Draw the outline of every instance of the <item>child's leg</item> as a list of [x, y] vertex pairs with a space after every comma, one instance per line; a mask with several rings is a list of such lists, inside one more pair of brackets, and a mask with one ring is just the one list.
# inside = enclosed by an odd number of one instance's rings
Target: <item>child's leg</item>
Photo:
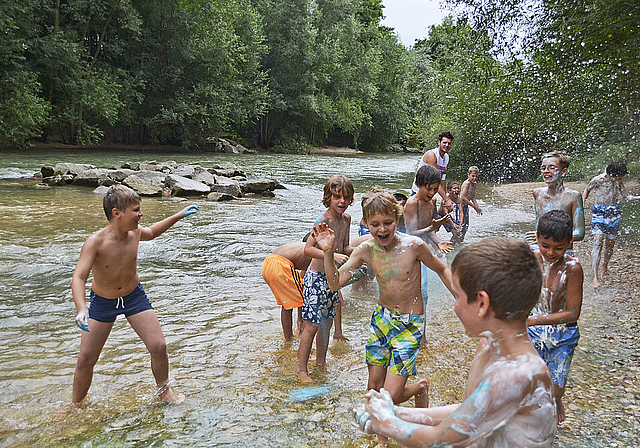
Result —
[[406, 385], [407, 377], [388, 372], [384, 384], [384, 388], [390, 393], [395, 404], [399, 404], [404, 402], [415, 396], [416, 398], [416, 407], [428, 407], [428, 383], [426, 379], [419, 380], [418, 382]]
[[299, 337], [302, 333], [303, 325], [304, 322], [302, 316], [302, 307], [298, 307], [297, 310], [297, 333]]
[[293, 326], [292, 310], [286, 310], [283, 305], [281, 308], [281, 320], [283, 331], [285, 341], [291, 341], [293, 338], [292, 324]]
[[346, 342], [349, 340], [343, 335], [342, 328], [342, 324], [341, 311], [344, 301], [342, 293], [340, 291], [340, 295], [336, 310], [336, 315], [334, 319], [335, 328], [334, 330], [333, 339], [342, 341]]
[[600, 256], [603, 243], [604, 235], [600, 234], [596, 234], [594, 237], [592, 251], [591, 255], [592, 263], [592, 285], [594, 288], [598, 288], [601, 286], [599, 280], [599, 273]]
[[378, 391], [384, 386], [387, 370], [387, 366], [378, 366], [368, 365], [368, 373], [369, 371], [367, 390], [371, 390], [372, 389]]
[[607, 238], [605, 241], [604, 250], [602, 275], [604, 277], [608, 275], [608, 264], [612, 255], [615, 243], [615, 239], [611, 239]]
[[326, 356], [329, 344], [330, 331], [333, 324], [333, 319], [327, 318], [319, 325], [318, 330], [316, 341], [316, 366], [322, 369], [326, 369]]
[[563, 422], [566, 418], [566, 414], [564, 406], [562, 400], [563, 394], [564, 396], [565, 389], [561, 387], [554, 384], [553, 387], [553, 391], [556, 402], [557, 412], [557, 423], [559, 424]]
[[299, 361], [298, 374], [299, 380], [305, 383], [309, 383], [314, 381], [308, 376], [308, 368], [307, 366], [314, 338], [318, 330], [319, 325], [309, 321], [305, 321], [303, 327], [298, 353]]
[[109, 323], [100, 322], [93, 319], [89, 319], [88, 324], [91, 332], [82, 331], [80, 350], [78, 357], [73, 380], [72, 403], [80, 403], [85, 397], [88, 391], [92, 381], [93, 370], [96, 363], [113, 326], [113, 322]]
[[160, 390], [158, 395], [161, 399], [178, 404], [184, 400], [184, 396], [176, 394], [168, 385], [169, 377], [169, 364], [165, 340], [157, 316], [153, 310], [147, 310], [127, 317], [127, 319], [134, 330], [141, 338], [148, 350], [151, 356], [151, 367], [157, 386]]

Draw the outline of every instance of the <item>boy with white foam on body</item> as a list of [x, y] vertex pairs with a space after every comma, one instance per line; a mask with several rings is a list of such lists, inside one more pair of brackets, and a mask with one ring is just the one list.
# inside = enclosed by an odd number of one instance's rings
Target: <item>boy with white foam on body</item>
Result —
[[475, 195], [476, 197], [477, 182], [479, 174], [479, 169], [475, 166], [471, 166], [468, 171], [468, 179], [463, 182], [460, 193], [460, 215], [461, 229], [457, 239], [455, 241], [456, 244], [462, 243], [469, 227], [469, 206], [473, 207], [477, 214], [482, 215], [482, 210], [478, 204]]
[[328, 284], [332, 290], [336, 291], [350, 280], [355, 270], [363, 263], [367, 263], [375, 274], [379, 287], [379, 300], [371, 319], [369, 336], [366, 347], [366, 360], [369, 372], [368, 389], [379, 390], [383, 387], [390, 392], [394, 403], [403, 403], [413, 396], [417, 407], [428, 407], [428, 383], [425, 379], [406, 385], [408, 377], [416, 374], [415, 362], [424, 330], [424, 307], [421, 295], [421, 263], [437, 273], [447, 288], [451, 288], [450, 270], [434, 256], [428, 247], [420, 238], [397, 232], [396, 227], [401, 211], [394, 197], [388, 192], [378, 192], [370, 195], [364, 206], [364, 218], [371, 232], [372, 238], [355, 248], [348, 261], [337, 270], [334, 263], [333, 250], [334, 241], [337, 236], [324, 222], [314, 226], [313, 235], [325, 254], [324, 261]]
[[482, 339], [470, 368], [463, 403], [424, 409], [414, 409], [395, 406], [386, 390], [379, 392], [371, 390], [365, 395], [366, 405], [356, 410], [356, 421], [365, 432], [385, 435], [408, 447], [440, 446], [504, 448], [552, 447], [556, 430], [556, 411], [548, 369], [530, 342], [527, 333], [526, 322], [530, 311], [538, 301], [542, 280], [542, 276], [535, 255], [524, 242], [507, 238], [489, 238], [472, 244], [462, 249], [452, 263], [452, 283], [455, 299], [454, 309], [469, 336]]
[[604, 254], [602, 266], [602, 279], [608, 275], [608, 264], [611, 257], [622, 219], [622, 214], [619, 203], [620, 200], [634, 201], [639, 200], [640, 196], [633, 196], [628, 193], [623, 183], [623, 178], [628, 172], [626, 165], [623, 161], [616, 161], [608, 165], [605, 173], [598, 175], [592, 179], [583, 193], [583, 201], [585, 203], [592, 189], [595, 193], [595, 202], [592, 212], [591, 226], [594, 240], [591, 257], [592, 261], [592, 286], [597, 289], [601, 286], [600, 267], [601, 255], [604, 239]]
[[[442, 252], [450, 252], [452, 248], [449, 242], [442, 243], [435, 233], [444, 222], [451, 222], [451, 217], [447, 215], [439, 219], [433, 219], [435, 204], [435, 195], [440, 187], [441, 172], [438, 169], [430, 165], [424, 165], [417, 172], [415, 182], [419, 189], [417, 193], [408, 199], [403, 212], [406, 228], [408, 234], [417, 236], [426, 242], [433, 244], [438, 255]], [[427, 267], [423, 265], [421, 279], [422, 285], [421, 287], [422, 297], [426, 305], [428, 298], [428, 271]]]
[[[73, 380], [72, 403], [79, 403], [85, 398], [92, 380], [93, 370], [118, 314], [124, 314], [132, 327], [144, 342], [151, 355], [151, 368], [158, 388], [157, 395], [164, 401], [178, 403], [184, 401], [184, 395], [175, 393], [169, 386], [169, 365], [165, 340], [157, 317], [139, 281], [136, 262], [139, 242], [151, 240], [162, 234], [180, 219], [197, 212], [198, 206], [191, 206], [147, 228], [139, 226], [139, 221], [142, 216], [140, 195], [124, 185], [112, 185], [103, 198], [103, 207], [109, 223], [106, 227], [88, 237], [82, 248], [72, 279], [72, 293], [77, 312], [76, 323], [82, 330], [81, 344]], [[93, 275], [90, 307], [86, 310], [85, 285], [91, 271]]]
[[[299, 380], [304, 383], [314, 382], [308, 374], [308, 362], [312, 347], [314, 337], [318, 336], [316, 340], [316, 367], [322, 370], [326, 369], [326, 358], [329, 342], [329, 335], [334, 317], [338, 318], [337, 309], [340, 298], [340, 291], [332, 291], [327, 284], [323, 260], [325, 255], [321, 249], [317, 247], [313, 233], [307, 240], [304, 253], [312, 259], [304, 278], [302, 317], [304, 322], [298, 354], [299, 359], [298, 372]], [[326, 223], [336, 234], [335, 243], [332, 249], [332, 260], [340, 264], [345, 263], [353, 249], [349, 244], [351, 216], [344, 212], [354, 199], [354, 189], [350, 180], [343, 175], [334, 175], [325, 183], [322, 202], [328, 210], [315, 221]]]
[[293, 321], [292, 310], [297, 308], [297, 332], [301, 334], [303, 295], [303, 279], [306, 271], [311, 261], [311, 257], [305, 255], [304, 250], [306, 246], [305, 242], [292, 242], [278, 247], [267, 256], [263, 262], [261, 272], [262, 276], [274, 295], [278, 304], [281, 305], [281, 320], [285, 341], [291, 341], [293, 337]]
[[[571, 216], [573, 221], [573, 241], [580, 241], [584, 238], [585, 230], [583, 203], [581, 194], [577, 191], [566, 188], [563, 184], [563, 180], [567, 173], [570, 161], [570, 157], [562, 153], [554, 151], [542, 155], [542, 161], [540, 169], [543, 179], [547, 186], [535, 189], [533, 193], [536, 218], [536, 224], [541, 216], [545, 213], [551, 210], [563, 210]], [[570, 249], [570, 254], [574, 252], [572, 250], [573, 244]]]
[[583, 291], [583, 271], [579, 262], [566, 253], [571, 244], [573, 226], [571, 217], [565, 212], [560, 210], [552, 210], [541, 216], [537, 226], [537, 240], [539, 248], [535, 253], [543, 272], [543, 280], [540, 299], [527, 321], [529, 338], [548, 367], [552, 378], [554, 395], [556, 400], [558, 424], [565, 420], [565, 411], [562, 400], [574, 351], [578, 343], [580, 335], [577, 320], [580, 316]]

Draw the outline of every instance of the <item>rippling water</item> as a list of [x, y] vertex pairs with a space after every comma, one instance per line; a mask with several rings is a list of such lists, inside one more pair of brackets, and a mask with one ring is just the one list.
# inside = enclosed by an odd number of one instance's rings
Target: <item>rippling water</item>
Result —
[[[375, 439], [360, 432], [352, 421], [351, 409], [361, 402], [368, 378], [363, 356], [369, 318], [377, 297], [375, 285], [363, 293], [346, 289], [342, 328], [350, 343], [333, 345], [327, 360], [333, 372], [323, 375], [312, 370], [310, 374], [329, 389], [326, 394], [304, 402], [293, 401], [289, 394], [297, 389], [297, 341], [289, 345], [282, 341], [279, 307], [260, 275], [262, 259], [278, 245], [301, 239], [324, 208], [321, 202], [323, 184], [331, 174], [341, 173], [351, 178], [356, 189], [356, 200], [350, 209], [353, 236], [361, 216], [359, 198], [370, 186], [381, 185], [397, 192], [410, 186], [418, 156], [396, 155], [338, 156], [264, 155], [238, 156], [131, 153], [42, 152], [0, 153], [0, 341], [0, 446], [341, 446], [350, 447], [375, 446]], [[236, 163], [252, 177], [274, 177], [287, 187], [272, 198], [246, 198], [235, 202], [213, 203], [194, 198], [201, 211], [181, 221], [156, 240], [139, 244], [139, 276], [156, 310], [167, 340], [174, 387], [188, 396], [183, 406], [163, 406], [154, 399], [154, 386], [147, 350], [123, 317], [118, 319], [98, 362], [86, 405], [67, 413], [74, 367], [80, 341], [70, 289], [71, 276], [85, 238], [106, 224], [100, 198], [87, 188], [63, 187], [35, 190], [33, 181], [21, 178], [59, 161], [87, 163], [105, 167], [146, 160], [172, 160], [206, 165], [225, 160]], [[429, 378], [433, 405], [460, 401], [475, 343], [466, 336], [452, 309], [453, 300], [436, 278], [430, 284], [426, 339], [418, 361], [419, 376]], [[518, 236], [532, 227], [533, 216], [517, 207], [494, 204], [490, 188], [482, 185], [479, 194], [485, 203], [483, 216], [472, 215], [467, 241], [494, 235]], [[185, 204], [144, 197], [142, 225], [148, 225], [181, 209]], [[577, 354], [574, 381], [587, 381], [599, 364]], [[566, 431], [559, 434], [559, 446], [595, 446]], [[580, 343], [586, 353], [599, 345], [586, 331]], [[586, 305], [582, 320], [599, 319], [598, 306]], [[588, 415], [590, 409], [571, 411]]]

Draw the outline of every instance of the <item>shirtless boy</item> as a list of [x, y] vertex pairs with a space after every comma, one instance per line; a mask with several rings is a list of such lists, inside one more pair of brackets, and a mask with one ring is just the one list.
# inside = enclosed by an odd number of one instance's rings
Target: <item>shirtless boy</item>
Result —
[[547, 186], [535, 189], [533, 193], [536, 218], [536, 223], [541, 216], [548, 211], [553, 210], [562, 210], [568, 213], [572, 217], [573, 223], [573, 241], [580, 241], [584, 238], [585, 230], [584, 214], [582, 197], [579, 192], [564, 187], [563, 182], [564, 178], [567, 174], [570, 161], [570, 157], [562, 153], [554, 151], [543, 155], [540, 169], [543, 179]]
[[297, 328], [299, 335], [301, 331], [303, 296], [303, 278], [312, 258], [304, 254], [305, 242], [292, 242], [278, 247], [266, 257], [262, 265], [261, 273], [263, 278], [271, 290], [281, 308], [281, 320], [285, 341], [291, 341], [293, 337], [293, 320], [292, 311], [295, 307], [298, 311]]
[[608, 264], [611, 257], [622, 219], [622, 212], [619, 204], [620, 200], [634, 201], [639, 200], [640, 196], [633, 196], [628, 193], [623, 183], [623, 178], [628, 172], [626, 165], [621, 160], [607, 165], [606, 172], [597, 176], [592, 179], [583, 193], [583, 199], [585, 203], [592, 189], [595, 193], [595, 202], [592, 212], [591, 226], [594, 240], [591, 257], [592, 261], [592, 284], [595, 289], [601, 286], [599, 273], [602, 248], [604, 239], [604, 254], [602, 266], [602, 279], [608, 275]]
[[366, 348], [366, 360], [369, 372], [368, 389], [379, 390], [384, 387], [391, 395], [394, 404], [403, 403], [414, 395], [416, 407], [428, 407], [428, 383], [424, 379], [410, 385], [406, 384], [408, 377], [417, 373], [415, 363], [424, 329], [424, 307], [421, 295], [421, 263], [437, 273], [447, 288], [451, 289], [451, 274], [449, 269], [435, 257], [424, 242], [419, 238], [397, 232], [396, 227], [401, 212], [395, 199], [390, 193], [379, 192], [371, 195], [364, 206], [364, 217], [373, 238], [356, 247], [348, 261], [337, 270], [335, 265], [333, 248], [337, 234], [324, 223], [315, 224], [313, 233], [318, 245], [325, 253], [324, 266], [329, 286], [335, 292], [349, 281], [357, 268], [363, 263], [367, 263], [373, 270], [377, 279], [380, 291], [378, 303], [372, 316]]
[[[424, 165], [417, 172], [415, 181], [419, 188], [417, 193], [409, 198], [404, 208], [403, 213], [407, 234], [418, 236], [426, 242], [432, 243], [438, 251], [450, 252], [452, 248], [449, 242], [442, 243], [435, 233], [444, 222], [451, 222], [451, 218], [448, 214], [442, 218], [433, 220], [435, 201], [434, 197], [440, 187], [441, 172], [431, 165]], [[427, 267], [423, 265], [421, 279], [422, 285], [421, 289], [422, 293], [422, 297], [426, 304], [428, 297], [428, 272]]]
[[479, 170], [476, 166], [471, 166], [468, 171], [468, 179], [463, 182], [460, 194], [460, 202], [461, 206], [460, 213], [461, 230], [458, 239], [456, 239], [456, 243], [462, 243], [469, 227], [469, 206], [473, 207], [477, 214], [482, 215], [482, 211], [476, 200], [476, 193]]
[[[339, 291], [332, 291], [327, 284], [323, 260], [325, 255], [317, 245], [312, 232], [306, 243], [304, 253], [312, 259], [304, 278], [302, 317], [304, 322], [298, 354], [299, 359], [298, 372], [299, 380], [304, 383], [314, 382], [308, 374], [308, 362], [312, 347], [314, 337], [318, 336], [316, 340], [316, 367], [322, 370], [326, 369], [326, 358], [329, 342], [329, 335], [340, 297]], [[340, 264], [347, 262], [349, 253], [353, 250], [349, 244], [351, 217], [344, 212], [354, 199], [354, 189], [350, 180], [343, 175], [334, 175], [327, 182], [324, 187], [323, 203], [328, 210], [315, 221], [325, 223], [335, 232], [336, 236], [332, 250], [335, 255], [331, 258]]]
[[471, 365], [463, 403], [424, 409], [414, 409], [395, 406], [388, 392], [371, 390], [365, 396], [367, 405], [356, 410], [356, 420], [364, 431], [390, 437], [405, 446], [464, 446], [500, 448], [552, 447], [556, 430], [556, 412], [548, 370], [527, 336], [526, 321], [530, 311], [537, 302], [541, 287], [541, 272], [534, 254], [524, 242], [506, 238], [491, 238], [476, 242], [462, 249], [452, 263], [452, 283], [455, 299], [454, 309], [469, 336], [483, 339]]
[[[197, 212], [198, 206], [191, 206], [147, 228], [138, 225], [142, 215], [140, 196], [130, 188], [120, 185], [112, 185], [103, 198], [103, 207], [109, 223], [106, 227], [88, 237], [82, 248], [80, 256], [72, 278], [72, 294], [77, 312], [76, 323], [82, 330], [80, 350], [74, 374], [72, 398], [73, 403], [81, 403], [88, 391], [92, 380], [93, 370], [118, 314], [124, 314], [132, 327], [144, 342], [151, 355], [151, 368], [158, 388], [157, 395], [164, 401], [178, 403], [184, 401], [184, 395], [175, 393], [169, 386], [169, 365], [165, 340], [157, 317], [139, 281], [136, 262], [139, 242], [151, 240], [162, 234], [180, 219]], [[87, 311], [85, 295], [85, 285], [91, 271], [93, 275], [90, 307]]]
[[539, 301], [527, 321], [529, 337], [549, 369], [553, 384], [553, 391], [556, 402], [558, 423], [562, 423], [565, 418], [565, 411], [562, 401], [573, 355], [580, 336], [577, 321], [581, 311], [583, 288], [583, 270], [578, 261], [566, 253], [571, 244], [573, 227], [571, 218], [566, 212], [559, 210], [552, 210], [541, 216], [537, 226], [537, 238], [539, 249], [535, 253], [543, 272], [542, 290]]

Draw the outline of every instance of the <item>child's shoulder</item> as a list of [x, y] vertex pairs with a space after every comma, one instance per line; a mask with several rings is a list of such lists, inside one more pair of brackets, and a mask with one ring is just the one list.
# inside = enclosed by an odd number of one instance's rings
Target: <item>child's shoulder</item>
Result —
[[400, 245], [404, 247], [411, 248], [424, 244], [424, 241], [420, 237], [400, 232], [396, 232], [396, 236]]

